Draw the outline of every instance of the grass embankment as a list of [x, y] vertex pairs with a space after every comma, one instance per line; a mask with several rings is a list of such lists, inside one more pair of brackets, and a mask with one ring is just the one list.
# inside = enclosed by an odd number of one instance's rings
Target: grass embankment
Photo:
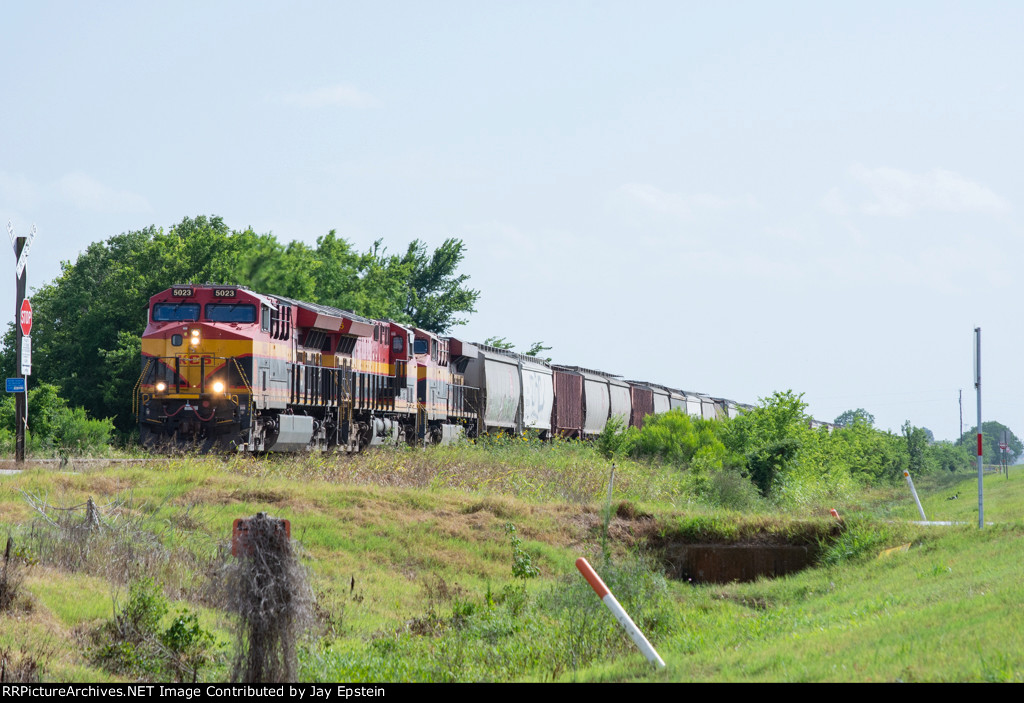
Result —
[[[923, 528], [905, 525], [917, 512], [904, 485], [859, 496], [857, 502], [786, 514], [759, 500], [743, 514], [706, 506], [681, 490], [677, 471], [620, 461], [614, 478], [614, 514], [603, 528], [610, 465], [586, 447], [507, 447], [368, 454], [350, 459], [323, 456], [265, 461], [184, 458], [147, 467], [89, 467], [73, 475], [43, 468], [0, 478], [0, 522], [38, 563], [26, 569], [21, 598], [0, 617], [0, 648], [42, 663], [44, 680], [89, 681], [134, 677], [129, 673], [111, 674], [97, 662], [95, 633], [127, 599], [128, 582], [146, 575], [159, 579], [172, 602], [168, 616], [187, 607], [218, 642], [199, 679], [223, 680], [228, 674], [231, 623], [211, 597], [208, 574], [229, 534], [232, 519], [262, 511], [290, 520], [318, 599], [318, 626], [300, 651], [300, 678], [314, 680], [980, 680], [1024, 680], [1024, 561], [1016, 556], [1024, 541], [1024, 472], [986, 479], [986, 519], [998, 525], [980, 532], [974, 527]], [[636, 555], [649, 536], [677, 535], [701, 541], [752, 541], [767, 534], [802, 539], [827, 522], [835, 506], [851, 525], [822, 555], [823, 566], [781, 579], [744, 584], [696, 585], [666, 580], [651, 559]], [[590, 558], [669, 664], [662, 672], [652, 671], [575, 572], [572, 563], [580, 554]], [[56, 545], [42, 515], [24, 496], [40, 505], [71, 507], [92, 497], [113, 529], [107, 536]], [[918, 483], [929, 519], [976, 521], [976, 484], [962, 476], [953, 483]], [[912, 545], [878, 560], [883, 548]]]

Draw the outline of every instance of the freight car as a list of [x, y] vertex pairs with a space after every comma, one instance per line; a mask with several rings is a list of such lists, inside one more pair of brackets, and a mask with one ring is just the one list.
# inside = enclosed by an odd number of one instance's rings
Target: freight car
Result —
[[242, 286], [177, 285], [151, 297], [142, 345], [141, 372], [134, 395], [142, 445], [263, 452], [337, 449], [352, 452], [376, 445], [446, 443], [488, 432], [534, 432], [543, 437], [591, 438], [602, 432], [612, 418], [623, 426], [641, 427], [647, 415], [678, 409], [698, 418], [734, 417], [744, 404], [576, 366], [552, 365], [538, 358], [430, 332], [391, 321], [372, 320], [341, 309], [255, 292]]

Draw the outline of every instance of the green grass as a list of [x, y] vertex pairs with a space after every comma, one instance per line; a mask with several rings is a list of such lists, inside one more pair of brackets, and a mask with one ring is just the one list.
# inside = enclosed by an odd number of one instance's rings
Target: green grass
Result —
[[[610, 463], [575, 442], [547, 446], [528, 441], [489, 447], [440, 448], [423, 452], [375, 452], [351, 458], [320, 456], [265, 460], [186, 457], [142, 466], [84, 468], [74, 475], [43, 468], [0, 478], [0, 530], [23, 542], [40, 517], [24, 500], [21, 490], [59, 506], [124, 501], [121, 518], [157, 541], [165, 557], [157, 572], [175, 606], [189, 606], [224, 644], [231, 624], [224, 615], [203, 605], [204, 570], [229, 538], [232, 520], [262, 511], [290, 520], [320, 604], [322, 620], [317, 636], [301, 645], [300, 674], [306, 680], [386, 681], [621, 680], [682, 681], [1020, 681], [1024, 676], [1024, 561], [1017, 556], [1024, 543], [1024, 470], [986, 478], [986, 518], [997, 526], [977, 531], [976, 483], [968, 475], [917, 480], [929, 519], [967, 522], [959, 527], [914, 527], [917, 512], [905, 483], [864, 492], [848, 505], [822, 506], [811, 514], [785, 514], [762, 500], [743, 513], [715, 508], [687, 494], [673, 468], [618, 462], [607, 552], [602, 537]], [[87, 558], [72, 569], [45, 562], [29, 568], [24, 597], [13, 613], [0, 614], [0, 647], [25, 647], [40, 654], [48, 680], [110, 680], [83, 654], [83, 637], [112, 613], [113, 598], [127, 593], [127, 582]], [[821, 567], [768, 582], [695, 586], [664, 579], [658, 565], [636, 553], [648, 539], [685, 539], [696, 541], [825, 543]], [[651, 669], [579, 577], [572, 564], [580, 554], [590, 558], [669, 664], [664, 672]], [[541, 574], [528, 580], [515, 577], [507, 523], [515, 524], [521, 552]], [[827, 508], [838, 507], [848, 528], [840, 534]], [[903, 544], [911, 548], [879, 559], [880, 550]], [[227, 676], [223, 665], [206, 672], [213, 678]]]

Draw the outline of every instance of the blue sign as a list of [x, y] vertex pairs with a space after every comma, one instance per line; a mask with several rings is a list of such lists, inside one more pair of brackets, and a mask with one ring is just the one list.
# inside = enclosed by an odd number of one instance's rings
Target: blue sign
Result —
[[6, 378], [6, 391], [9, 393], [24, 393], [26, 390], [26, 380], [23, 378]]

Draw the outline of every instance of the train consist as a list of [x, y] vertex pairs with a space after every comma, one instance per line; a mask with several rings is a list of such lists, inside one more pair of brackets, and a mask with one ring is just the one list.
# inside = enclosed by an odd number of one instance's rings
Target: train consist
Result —
[[647, 415], [679, 408], [692, 415], [706, 418], [733, 417], [742, 406], [735, 402], [583, 368], [550, 364], [538, 359], [388, 321], [372, 320], [335, 308], [255, 292], [240, 286], [178, 285], [150, 298], [148, 323], [142, 338], [142, 369], [134, 394], [142, 444], [153, 447], [172, 446], [255, 452], [336, 449], [353, 452], [375, 445], [445, 443], [487, 432], [537, 432], [542, 436], [591, 437], [601, 432], [612, 417], [639, 428]]

